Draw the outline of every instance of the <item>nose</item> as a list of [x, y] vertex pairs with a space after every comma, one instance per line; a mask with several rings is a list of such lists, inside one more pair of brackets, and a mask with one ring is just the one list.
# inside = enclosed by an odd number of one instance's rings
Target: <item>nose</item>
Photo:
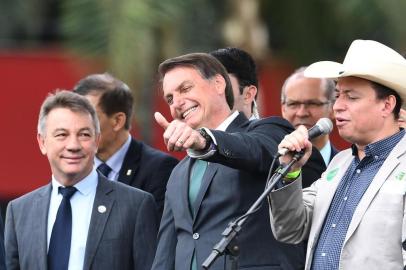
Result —
[[80, 143], [80, 141], [78, 137], [76, 136], [70, 136], [67, 142], [66, 148], [70, 151], [80, 151], [82, 147]]
[[296, 112], [296, 115], [300, 117], [305, 117], [309, 115], [309, 111], [306, 107], [306, 104], [300, 104], [300, 105]]
[[343, 99], [344, 98], [337, 97], [333, 105], [333, 110], [334, 112], [339, 111], [341, 111], [345, 109], [345, 103]]

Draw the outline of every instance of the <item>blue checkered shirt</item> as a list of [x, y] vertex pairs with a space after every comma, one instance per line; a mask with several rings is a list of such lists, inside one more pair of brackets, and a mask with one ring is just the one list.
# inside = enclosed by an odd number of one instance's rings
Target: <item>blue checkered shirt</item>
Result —
[[367, 145], [365, 149], [365, 157], [361, 160], [358, 158], [357, 149], [354, 144], [352, 147], [354, 158], [348, 169], [342, 179], [337, 189], [327, 214], [313, 257], [312, 266], [311, 270], [333, 270], [339, 268], [339, 261], [344, 240], [353, 215], [363, 195], [368, 188], [374, 177], [391, 151], [402, 138], [406, 132], [402, 129], [401, 131], [389, 137], [377, 142]]

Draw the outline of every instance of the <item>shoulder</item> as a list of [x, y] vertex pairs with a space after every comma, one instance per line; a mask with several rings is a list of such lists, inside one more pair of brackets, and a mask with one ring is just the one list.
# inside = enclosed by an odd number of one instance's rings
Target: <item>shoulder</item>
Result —
[[275, 128], [279, 128], [283, 130], [287, 133], [291, 133], [294, 129], [292, 125], [285, 119], [281, 117], [277, 116], [272, 116], [264, 118], [260, 119], [254, 120], [249, 121], [249, 128], [255, 128], [261, 126], [274, 126]]
[[174, 157], [164, 152], [152, 147], [147, 144], [143, 142], [132, 139], [132, 143], [138, 144], [139, 152], [141, 152], [137, 154], [141, 154], [141, 158], [148, 159], [154, 158], [154, 163], [159, 162], [167, 162], [178, 163], [178, 160]]
[[100, 177], [99, 180], [99, 184], [102, 185], [102, 189], [109, 190], [113, 190], [115, 193], [117, 199], [122, 200], [120, 199], [127, 200], [130, 198], [137, 199], [144, 199], [149, 197], [153, 198], [151, 194], [142, 190], [120, 182], [115, 181], [111, 181]]
[[51, 184], [47, 184], [38, 188], [35, 190], [25, 194], [11, 201], [10, 203], [16, 204], [25, 202], [29, 202], [38, 197], [39, 196], [46, 196], [50, 194], [51, 190]]

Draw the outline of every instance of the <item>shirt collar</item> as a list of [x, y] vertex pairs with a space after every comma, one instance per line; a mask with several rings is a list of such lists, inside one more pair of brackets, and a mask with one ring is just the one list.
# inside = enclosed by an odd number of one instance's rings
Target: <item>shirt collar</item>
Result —
[[[376, 142], [369, 144], [365, 147], [365, 155], [368, 156], [374, 156], [385, 157], [389, 155], [389, 154], [396, 145], [403, 137], [405, 133], [405, 129], [400, 129], [400, 131], [388, 137]], [[355, 144], [351, 145], [352, 150], [352, 154], [355, 156], [359, 155], [358, 154], [358, 150]]]
[[[114, 173], [118, 174], [120, 170], [126, 154], [130, 146], [131, 140], [131, 136], [129, 135], [125, 143], [108, 159], [105, 163], [111, 168]], [[95, 167], [97, 168], [104, 161], [102, 161], [96, 157], [95, 158]]]
[[[90, 174], [84, 178], [74, 185], [74, 186], [81, 194], [86, 196], [94, 190], [96, 189], [98, 182], [98, 175], [95, 169], [96, 168], [93, 168]], [[64, 187], [63, 185], [59, 183], [57, 179], [52, 174], [52, 183], [51, 181], [52, 187], [52, 193], [58, 195], [58, 188], [60, 187]]]
[[216, 129], [216, 130], [225, 131], [232, 122], [238, 117], [239, 113], [238, 111], [234, 111], [231, 115], [226, 118]]
[[322, 156], [324, 161], [327, 166], [330, 160], [331, 152], [331, 144], [329, 140], [328, 140], [326, 144], [319, 150], [321, 151], [319, 151]]

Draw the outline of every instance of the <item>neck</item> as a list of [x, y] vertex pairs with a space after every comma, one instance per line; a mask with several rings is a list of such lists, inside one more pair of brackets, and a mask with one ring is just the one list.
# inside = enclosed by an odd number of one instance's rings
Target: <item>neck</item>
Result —
[[329, 139], [329, 136], [328, 135], [325, 135], [317, 137], [311, 141], [313, 145], [314, 146], [319, 150], [321, 150], [327, 143]]
[[112, 142], [111, 144], [102, 149], [99, 149], [96, 155], [101, 161], [105, 162], [121, 148], [127, 140], [129, 135], [129, 131], [125, 130], [125, 132], [123, 129], [123, 132], [119, 132], [116, 137]]

